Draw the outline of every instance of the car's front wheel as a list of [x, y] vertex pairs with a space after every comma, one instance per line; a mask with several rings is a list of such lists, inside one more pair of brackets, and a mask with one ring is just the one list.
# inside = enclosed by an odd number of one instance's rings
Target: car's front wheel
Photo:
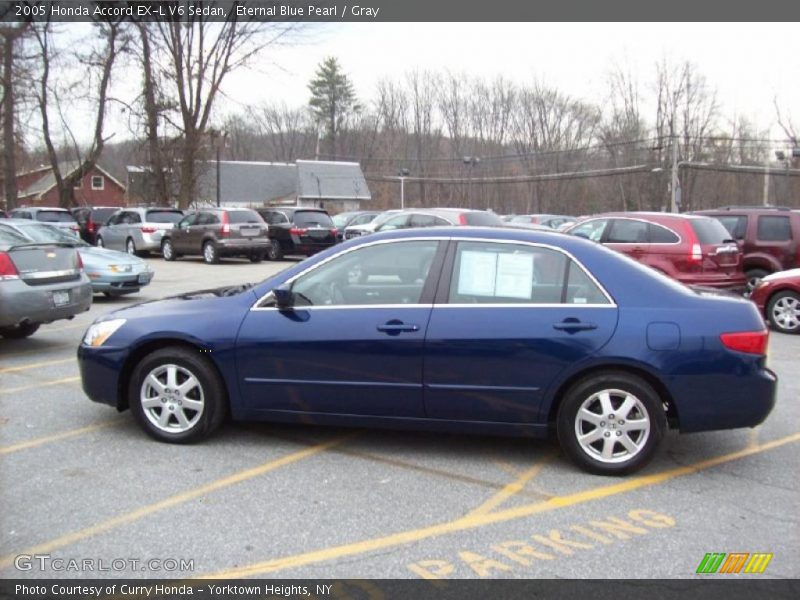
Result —
[[0, 336], [9, 339], [22, 339], [28, 337], [34, 333], [39, 329], [40, 325], [39, 323], [24, 323], [14, 326], [0, 327]]
[[136, 255], [137, 251], [135, 243], [133, 239], [129, 237], [126, 241], [126, 252], [131, 255]]
[[666, 427], [666, 417], [661, 400], [652, 387], [640, 377], [625, 372], [612, 372], [590, 376], [578, 382], [567, 391], [559, 408], [557, 421], [558, 437], [564, 451], [578, 465], [591, 473], [603, 475], [624, 475], [640, 469], [652, 459], [663, 437]]
[[767, 307], [767, 317], [772, 327], [778, 331], [785, 333], [800, 333], [800, 294], [789, 290], [785, 290], [774, 295], [770, 300]]
[[771, 273], [767, 270], [755, 268], [757, 269], [751, 269], [746, 272], [746, 294], [750, 295], [758, 285], [763, 278]]
[[196, 441], [210, 434], [220, 426], [226, 414], [227, 402], [225, 388], [221, 379], [212, 364], [198, 352], [183, 348], [164, 348], [151, 353], [138, 363], [132, 374], [128, 390], [130, 407], [143, 430], [157, 440], [172, 443], [188, 443]]

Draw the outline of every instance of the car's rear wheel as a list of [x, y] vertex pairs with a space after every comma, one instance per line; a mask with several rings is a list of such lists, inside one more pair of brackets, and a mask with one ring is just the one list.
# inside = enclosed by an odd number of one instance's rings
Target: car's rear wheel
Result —
[[215, 264], [219, 262], [219, 257], [218, 252], [216, 247], [212, 241], [206, 241], [203, 246], [203, 255], [204, 261], [208, 264]]
[[0, 327], [0, 336], [10, 339], [22, 339], [28, 337], [34, 333], [39, 329], [40, 325], [39, 323], [24, 323], [14, 326], [4, 327]]
[[137, 364], [131, 376], [128, 391], [129, 405], [141, 427], [152, 437], [160, 441], [175, 443], [189, 443], [207, 436], [221, 425], [226, 414], [227, 402], [224, 384], [212, 364], [198, 353], [184, 348], [173, 347], [158, 350], [148, 355]]
[[279, 260], [283, 257], [282, 249], [280, 243], [276, 240], [271, 240], [269, 248], [267, 252], [267, 256], [270, 260], [274, 261]]
[[170, 239], [165, 239], [161, 245], [161, 250], [162, 256], [165, 260], [170, 261], [176, 260], [177, 256], [174, 250], [173, 244]]
[[98, 235], [95, 241], [95, 245], [98, 247], [104, 247], [104, 242], [102, 237]]
[[772, 327], [778, 331], [785, 333], [800, 333], [800, 295], [792, 291], [787, 290], [776, 293], [770, 300], [767, 307], [767, 317]]
[[746, 293], [749, 295], [757, 286], [763, 278], [770, 274], [770, 272], [764, 269], [751, 269], [746, 272]]
[[653, 458], [666, 429], [666, 418], [660, 397], [647, 382], [637, 376], [622, 372], [612, 372], [603, 374], [592, 375], [580, 381], [567, 391], [559, 408], [557, 423], [559, 441], [566, 454], [583, 469], [595, 474], [606, 475], [622, 475], [640, 469]]
[[126, 241], [126, 252], [131, 255], [136, 255], [137, 251], [135, 243], [133, 239], [129, 237]]

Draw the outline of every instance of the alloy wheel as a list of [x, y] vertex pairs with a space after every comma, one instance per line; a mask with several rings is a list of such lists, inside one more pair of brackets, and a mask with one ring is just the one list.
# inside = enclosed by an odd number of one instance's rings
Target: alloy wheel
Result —
[[165, 364], [152, 369], [145, 377], [140, 390], [140, 402], [145, 416], [152, 425], [163, 432], [174, 434], [188, 431], [195, 427], [202, 417], [205, 406], [205, 395], [201, 382], [188, 368], [175, 364]]

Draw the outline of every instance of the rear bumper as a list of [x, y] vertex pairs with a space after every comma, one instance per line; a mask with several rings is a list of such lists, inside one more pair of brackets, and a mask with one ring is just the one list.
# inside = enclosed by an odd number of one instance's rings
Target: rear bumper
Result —
[[216, 244], [219, 254], [223, 255], [236, 254], [247, 254], [255, 252], [260, 252], [265, 253], [270, 245], [270, 240], [264, 237], [259, 238], [230, 238], [217, 240]]
[[[20, 280], [0, 281], [0, 326], [14, 326], [23, 322], [40, 323], [47, 323], [58, 320], [70, 318], [89, 309], [92, 302], [92, 287], [87, 277], [83, 274], [78, 282], [74, 281], [37, 286], [31, 286]], [[63, 306], [56, 307], [53, 298], [54, 291], [69, 291], [70, 302]]]

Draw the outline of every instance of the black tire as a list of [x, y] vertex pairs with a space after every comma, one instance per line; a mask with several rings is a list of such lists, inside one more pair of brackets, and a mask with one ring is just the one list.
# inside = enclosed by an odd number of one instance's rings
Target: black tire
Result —
[[[627, 373], [614, 371], [589, 376], [579, 381], [567, 391], [559, 408], [557, 420], [558, 438], [563, 449], [573, 462], [590, 473], [601, 475], [625, 475], [642, 468], [654, 457], [666, 430], [666, 417], [662, 401], [653, 388], [640, 377]], [[633, 403], [624, 414], [618, 412], [627, 401]], [[584, 434], [579, 440], [579, 431]]]
[[283, 252], [280, 243], [276, 240], [272, 239], [274, 240], [270, 240], [270, 245], [267, 251], [267, 258], [272, 261], [276, 261], [283, 258]]
[[167, 261], [175, 261], [178, 257], [177, 253], [175, 253], [173, 245], [170, 239], [166, 239], [162, 241], [161, 248], [162, 257]]
[[746, 271], [746, 294], [750, 294], [760, 281], [764, 277], [770, 274], [770, 271], [763, 269], [759, 269], [757, 268]]
[[215, 264], [219, 263], [219, 256], [218, 251], [213, 241], [209, 240], [204, 243], [202, 248], [202, 252], [204, 261], [208, 264]]
[[126, 241], [126, 246], [125, 244], [126, 252], [129, 254], [135, 256], [137, 255], [137, 251], [135, 243], [133, 239], [129, 237]]
[[766, 315], [771, 327], [777, 331], [784, 333], [795, 334], [800, 334], [800, 294], [789, 290], [784, 290], [773, 295], [768, 302], [766, 310]]
[[255, 252], [250, 254], [249, 257], [250, 262], [255, 263], [261, 263], [264, 257], [263, 253], [259, 251], [260, 252]]
[[[144, 357], [134, 368], [128, 387], [128, 403], [139, 424], [146, 433], [157, 440], [170, 443], [191, 443], [208, 436], [221, 426], [227, 413], [228, 402], [224, 384], [212, 363], [197, 351], [179, 347], [168, 347], [156, 351]], [[174, 368], [176, 388], [169, 387], [169, 373]], [[160, 390], [151, 383], [151, 374], [163, 386]], [[183, 394], [179, 391], [186, 383], [188, 387]], [[187, 374], [194, 378], [194, 383], [189, 380]], [[145, 405], [150, 400], [153, 406]]]
[[104, 242], [102, 237], [98, 235], [95, 241], [95, 245], [98, 247], [104, 247]]
[[0, 327], [0, 336], [9, 339], [22, 339], [28, 337], [34, 333], [39, 329], [40, 325], [39, 323], [24, 323], [19, 325], [6, 327]]

